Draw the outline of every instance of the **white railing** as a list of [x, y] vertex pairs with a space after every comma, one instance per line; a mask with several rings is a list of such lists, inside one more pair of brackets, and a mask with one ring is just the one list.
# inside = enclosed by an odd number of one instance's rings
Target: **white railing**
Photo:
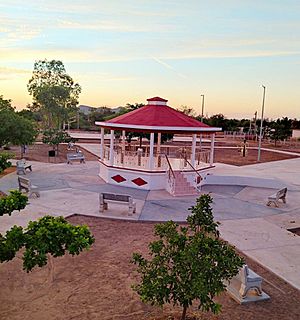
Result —
[[169, 193], [173, 195], [175, 192], [175, 185], [176, 181], [175, 174], [173, 170], [170, 162], [167, 155], [165, 155], [165, 159], [168, 166], [166, 173], [167, 179], [166, 189]]

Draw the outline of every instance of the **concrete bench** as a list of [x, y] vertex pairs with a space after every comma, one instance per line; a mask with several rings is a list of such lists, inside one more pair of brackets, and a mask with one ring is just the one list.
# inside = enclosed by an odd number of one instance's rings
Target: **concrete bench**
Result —
[[276, 193], [268, 197], [267, 206], [270, 206], [273, 202], [275, 206], [278, 207], [279, 201], [280, 200], [282, 200], [283, 203], [286, 203], [286, 198], [287, 188], [283, 188]]
[[16, 162], [17, 168], [17, 175], [22, 174], [26, 175], [26, 169], [30, 170], [31, 172], [32, 170], [32, 165], [28, 163], [27, 163], [25, 159], [21, 159]]
[[270, 299], [268, 295], [262, 291], [262, 278], [252, 270], [245, 264], [239, 271], [239, 273], [230, 280], [226, 285], [227, 285], [226, 289], [233, 299], [237, 301], [242, 304], [250, 302], [265, 300]]
[[79, 153], [67, 153], [67, 161], [68, 165], [70, 162], [72, 165], [72, 161], [76, 161], [79, 160], [81, 164], [82, 163], [85, 163], [85, 157], [83, 153], [81, 152], [77, 152]]
[[37, 196], [35, 197], [40, 197], [40, 195], [38, 187], [34, 185], [32, 185], [30, 180], [26, 178], [22, 177], [18, 177], [19, 190], [20, 192], [24, 189], [28, 194], [29, 198], [30, 197], [34, 194]]
[[100, 213], [101, 213], [108, 209], [108, 202], [115, 203], [123, 204], [128, 205], [128, 210], [129, 215], [131, 215], [136, 212], [136, 203], [134, 202], [132, 197], [128, 195], [124, 195], [108, 193], [102, 193], [99, 195], [100, 209], [99, 208]]

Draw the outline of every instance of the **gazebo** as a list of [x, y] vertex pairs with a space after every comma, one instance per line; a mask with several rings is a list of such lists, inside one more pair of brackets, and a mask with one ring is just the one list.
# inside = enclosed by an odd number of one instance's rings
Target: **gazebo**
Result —
[[[101, 127], [100, 164], [100, 175], [107, 183], [147, 190], [156, 190], [165, 189], [174, 195], [194, 194], [201, 180], [201, 176], [199, 172], [213, 167], [215, 133], [222, 129], [209, 126], [168, 106], [166, 100], [159, 97], [147, 99], [148, 105], [104, 122], [95, 122]], [[150, 135], [150, 142], [140, 145], [127, 142], [125, 137], [128, 132], [142, 133]], [[178, 146], [161, 144], [166, 134], [184, 135], [186, 139], [191, 139]], [[105, 146], [104, 134], [106, 130], [110, 130], [110, 141], [109, 146]], [[210, 148], [204, 148], [203, 138], [210, 143]]]

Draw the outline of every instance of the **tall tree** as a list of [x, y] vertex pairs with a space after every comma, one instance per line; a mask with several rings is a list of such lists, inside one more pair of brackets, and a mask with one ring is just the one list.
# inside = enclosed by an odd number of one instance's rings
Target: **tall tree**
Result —
[[58, 60], [40, 60], [35, 62], [32, 76], [27, 85], [29, 93], [33, 96], [33, 100], [36, 105], [42, 112], [45, 121], [45, 125], [49, 128], [62, 128], [63, 124], [73, 112], [73, 115], [77, 110], [78, 99], [81, 91], [80, 85], [73, 80], [66, 72], [65, 68], [62, 62]]

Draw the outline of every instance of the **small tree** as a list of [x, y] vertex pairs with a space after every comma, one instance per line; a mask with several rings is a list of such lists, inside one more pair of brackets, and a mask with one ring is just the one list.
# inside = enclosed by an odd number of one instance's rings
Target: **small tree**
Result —
[[0, 198], [0, 216], [2, 216], [5, 214], [11, 215], [11, 214], [14, 210], [18, 210], [19, 211], [25, 208], [28, 202], [28, 197], [22, 194], [20, 191], [16, 190], [11, 190], [9, 195]]
[[6, 169], [10, 167], [11, 167], [12, 163], [9, 161], [8, 160], [13, 157], [13, 155], [7, 152], [2, 152], [0, 155], [0, 173], [4, 171]]
[[137, 266], [137, 270], [141, 277], [141, 282], [132, 287], [141, 297], [142, 301], [161, 306], [168, 302], [183, 307], [181, 319], [185, 320], [187, 309], [196, 300], [199, 305], [199, 309], [216, 313], [220, 311], [221, 306], [214, 301], [213, 298], [225, 290], [224, 280], [228, 280], [235, 275], [243, 264], [243, 259], [236, 254], [233, 247], [219, 238], [218, 224], [214, 221], [211, 206], [212, 198], [208, 195], [202, 195], [197, 200], [197, 204], [190, 209], [192, 213], [187, 219], [188, 227], [180, 227], [172, 221], [156, 225], [153, 233], [159, 238], [149, 244], [149, 252], [151, 259], [147, 259], [138, 253], [133, 253], [133, 263]]
[[45, 130], [43, 133], [43, 137], [42, 139], [43, 143], [48, 144], [52, 146], [54, 150], [56, 150], [58, 154], [59, 148], [59, 144], [62, 143], [68, 143], [75, 140], [67, 133], [67, 132], [55, 129], [48, 129], [50, 130]]
[[67, 252], [72, 255], [77, 255], [82, 251], [89, 248], [95, 241], [87, 226], [83, 225], [75, 226], [69, 223], [62, 217], [45, 216], [36, 221], [30, 221], [26, 229], [16, 225], [6, 232], [5, 236], [0, 235], [0, 262], [8, 261], [13, 259], [18, 251], [23, 248], [22, 254], [23, 256], [23, 269], [29, 272], [36, 266], [42, 267], [46, 265], [49, 258], [50, 270], [50, 278], [52, 282], [54, 278], [54, 268], [52, 258], [62, 256]]

